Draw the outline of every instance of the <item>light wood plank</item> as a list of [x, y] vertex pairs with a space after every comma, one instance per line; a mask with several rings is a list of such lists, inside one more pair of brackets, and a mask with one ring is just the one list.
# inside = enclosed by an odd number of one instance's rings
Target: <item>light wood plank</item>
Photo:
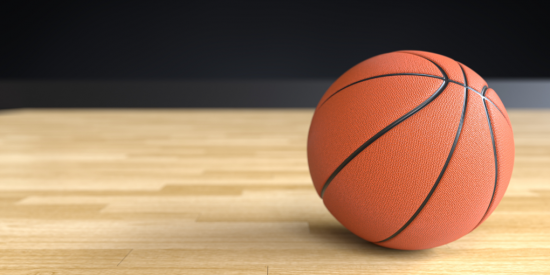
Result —
[[85, 110], [29, 110], [1, 111], [0, 116], [0, 274], [364, 274], [369, 273], [392, 274], [424, 273], [437, 274], [491, 273], [514, 274], [550, 274], [550, 110], [510, 110], [510, 115], [514, 129], [516, 145], [516, 164], [510, 187], [499, 207], [485, 223], [470, 234], [457, 241], [441, 247], [420, 251], [400, 251], [382, 248], [362, 240], [343, 227], [331, 216], [313, 189], [307, 168], [306, 147], [307, 133], [313, 109]]

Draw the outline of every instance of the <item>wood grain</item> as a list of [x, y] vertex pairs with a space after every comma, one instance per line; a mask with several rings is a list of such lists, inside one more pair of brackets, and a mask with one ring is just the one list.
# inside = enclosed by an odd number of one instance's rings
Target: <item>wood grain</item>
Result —
[[420, 251], [400, 251], [382, 248], [362, 240], [345, 229], [330, 215], [313, 189], [307, 167], [306, 140], [313, 109], [184, 110], [28, 110], [0, 112], [0, 274], [348, 274], [400, 274], [413, 273], [456, 274], [471, 273], [550, 274], [550, 110], [512, 110], [510, 115], [514, 129], [517, 155], [513, 177], [507, 193], [497, 210], [484, 224], [462, 239], [441, 247]]

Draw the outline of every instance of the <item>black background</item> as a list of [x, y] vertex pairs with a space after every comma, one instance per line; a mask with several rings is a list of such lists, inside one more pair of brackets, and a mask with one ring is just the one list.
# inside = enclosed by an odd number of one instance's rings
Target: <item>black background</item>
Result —
[[[448, 56], [467, 65], [484, 77], [503, 77], [542, 78], [550, 76], [547, 39], [548, 15], [544, 7], [530, 5], [526, 2], [476, 2], [360, 1], [354, 2], [332, 1], [188, 1], [158, 2], [133, 1], [87, 2], [82, 1], [33, 3], [20, 1], [15, 4], [1, 4], [2, 41], [0, 48], [0, 81], [7, 81], [110, 81], [121, 80], [128, 81], [221, 80], [236, 79], [243, 80], [314, 79], [333, 80], [358, 62], [378, 54], [397, 50], [410, 49], [429, 51]], [[107, 99], [103, 104], [100, 100], [92, 106], [110, 106]], [[193, 102], [193, 95], [182, 92], [189, 102]], [[33, 98], [28, 89], [24, 97]], [[71, 106], [70, 99], [63, 106]], [[31, 92], [41, 92], [36, 87]]]

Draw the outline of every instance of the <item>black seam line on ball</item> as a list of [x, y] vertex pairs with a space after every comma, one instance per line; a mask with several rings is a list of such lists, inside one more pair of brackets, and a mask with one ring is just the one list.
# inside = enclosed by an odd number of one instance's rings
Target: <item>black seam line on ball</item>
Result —
[[[458, 128], [451, 148], [445, 163], [438, 177], [435, 182], [430, 191], [422, 203], [416, 211], [411, 217], [402, 227], [389, 237], [381, 241], [376, 242], [379, 243], [384, 242], [393, 238], [399, 234], [411, 224], [423, 209], [427, 203], [431, 198], [439, 184], [448, 166], [456, 148], [463, 126], [467, 105], [468, 89], [466, 84], [464, 90], [464, 100], [461, 117], [460, 119]], [[467, 85], [467, 81], [467, 80], [465, 75], [463, 71], [464, 80]]]
[[390, 124], [370, 138], [344, 160], [329, 177], [325, 183], [321, 191], [321, 198], [322, 198], [326, 190], [332, 181], [341, 170], [352, 160], [367, 147], [387, 132], [405, 120], [419, 111], [430, 103], [436, 98], [444, 91], [447, 86], [449, 82], [446, 74], [441, 67], [434, 62], [428, 59], [431, 62], [441, 71], [444, 77], [443, 82], [436, 92], [429, 97], [429, 98], [413, 109], [395, 121]]
[[[434, 78], [438, 79], [445, 80], [444, 78], [439, 76], [426, 74], [406, 73], [395, 73], [397, 74], [392, 74], [380, 75], [367, 78], [351, 83], [340, 89], [335, 92], [319, 105], [319, 109], [330, 99], [335, 95], [347, 88], [356, 84], [370, 80], [378, 78], [393, 76], [407, 75], [412, 76], [420, 76]], [[469, 89], [488, 101], [505, 117], [504, 114], [496, 104], [486, 97], [481, 93], [474, 89], [464, 84], [457, 81], [451, 80], [449, 79], [448, 81], [455, 84], [465, 87]], [[408, 53], [411, 54], [413, 53]]]
[[[494, 137], [494, 133], [490, 117], [486, 103], [484, 99], [483, 98], [483, 102], [487, 118], [488, 124], [490, 131], [493, 148], [494, 157], [495, 169], [495, 179], [493, 191], [492, 196], [486, 211], [485, 213], [476, 227], [477, 227], [486, 216], [493, 202], [495, 193], [496, 191], [498, 176], [498, 162], [496, 149], [496, 145]], [[485, 94], [487, 90], [487, 89], [486, 85], [483, 89], [482, 93]]]
[[415, 76], [422, 76], [435, 78], [444, 80], [444, 78], [439, 76], [431, 75], [427, 74], [409, 73], [396, 73], [392, 74], [389, 74], [379, 75], [363, 79], [357, 81], [347, 85], [341, 88], [328, 97], [325, 101], [323, 101], [319, 107], [323, 106], [328, 100], [341, 91], [351, 86], [355, 85], [359, 83], [378, 78], [393, 76], [400, 76], [404, 75]]
[[482, 90], [482, 92], [478, 92], [478, 91], [466, 85], [456, 81], [450, 80], [449, 79], [450, 82], [467, 88], [478, 94], [482, 99], [487, 101], [491, 103], [501, 114], [505, 119], [510, 126], [511, 126], [509, 122], [506, 118], [506, 117], [502, 111], [495, 103], [485, 96], [486, 90], [489, 88], [485, 86], [484, 87]]

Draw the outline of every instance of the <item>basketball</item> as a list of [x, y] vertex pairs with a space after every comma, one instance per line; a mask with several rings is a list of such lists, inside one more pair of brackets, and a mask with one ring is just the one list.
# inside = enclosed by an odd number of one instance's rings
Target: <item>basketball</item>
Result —
[[514, 159], [514, 143], [511, 123], [505, 108], [497, 94], [478, 74], [463, 64], [441, 55], [420, 51], [399, 51], [379, 55], [363, 61], [346, 72], [331, 85], [318, 104], [310, 126], [307, 148], [309, 170], [316, 190], [329, 211], [342, 225], [363, 239], [384, 247], [407, 250], [416, 250], [436, 247], [455, 241], [472, 231], [487, 219], [499, 204], [506, 190], [512, 174]]

